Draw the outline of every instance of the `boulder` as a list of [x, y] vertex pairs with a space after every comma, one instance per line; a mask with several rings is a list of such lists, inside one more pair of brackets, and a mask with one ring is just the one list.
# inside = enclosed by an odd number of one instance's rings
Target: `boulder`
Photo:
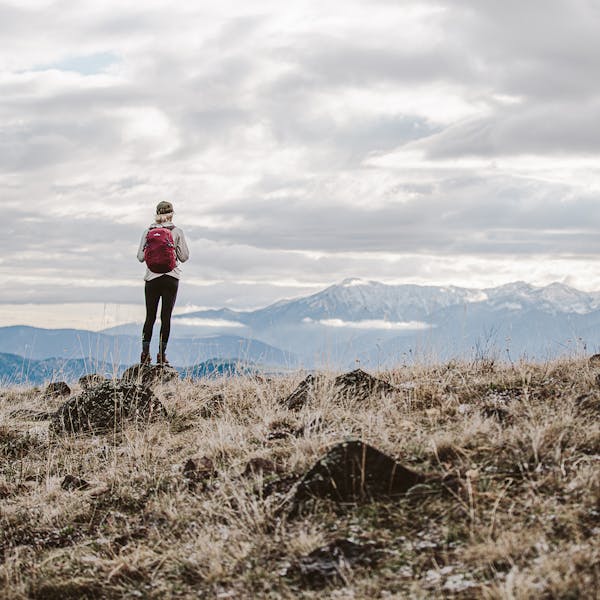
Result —
[[299, 410], [307, 404], [314, 395], [315, 379], [315, 375], [309, 374], [297, 387], [290, 395], [280, 402], [290, 410]]
[[150, 386], [159, 383], [166, 383], [178, 379], [179, 375], [178, 371], [173, 367], [169, 365], [149, 365], [140, 363], [130, 367], [122, 374], [121, 381], [125, 383], [129, 383], [140, 384], [146, 386]]
[[71, 390], [67, 383], [63, 381], [59, 381], [57, 382], [53, 382], [48, 384], [44, 392], [45, 396], [50, 398], [63, 397], [71, 395]]
[[61, 406], [53, 416], [50, 425], [50, 431], [55, 434], [74, 433], [88, 433], [103, 432], [122, 428], [124, 422], [144, 424], [158, 417], [166, 416], [166, 410], [148, 387], [132, 383], [105, 381], [105, 382], [74, 397]]
[[347, 399], [363, 401], [367, 400], [371, 395], [382, 395], [394, 393], [398, 391], [395, 387], [384, 381], [376, 378], [361, 369], [356, 370], [343, 374], [337, 377], [334, 382], [334, 387], [337, 397]]
[[427, 475], [420, 474], [405, 467], [386, 454], [359, 440], [351, 440], [335, 445], [307, 471], [297, 484], [291, 500], [291, 514], [296, 513], [308, 501], [315, 499], [329, 499], [339, 503], [357, 503], [394, 498], [405, 494], [409, 489], [418, 484], [424, 483], [429, 479]]

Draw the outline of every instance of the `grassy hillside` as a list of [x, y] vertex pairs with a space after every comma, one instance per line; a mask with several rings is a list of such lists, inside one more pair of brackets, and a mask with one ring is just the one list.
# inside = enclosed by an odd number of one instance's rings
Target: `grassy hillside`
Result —
[[[297, 386], [303, 375], [270, 380], [248, 377], [195, 382], [175, 381], [154, 390], [169, 413], [168, 419], [101, 435], [49, 437], [47, 422], [30, 420], [36, 411], [53, 411], [62, 402], [31, 391], [5, 390], [0, 397], [0, 598], [326, 598], [425, 598], [454, 596], [464, 598], [595, 598], [600, 585], [600, 400], [595, 369], [582, 361], [499, 367], [484, 361], [473, 365], [455, 364], [381, 372], [379, 376], [399, 389], [362, 399], [334, 395], [332, 374], [322, 377], [309, 404], [295, 413], [279, 403]], [[349, 438], [366, 441], [429, 479], [399, 497], [345, 504], [329, 499], [312, 502], [296, 515], [289, 510], [294, 480], [306, 472], [333, 444]]]

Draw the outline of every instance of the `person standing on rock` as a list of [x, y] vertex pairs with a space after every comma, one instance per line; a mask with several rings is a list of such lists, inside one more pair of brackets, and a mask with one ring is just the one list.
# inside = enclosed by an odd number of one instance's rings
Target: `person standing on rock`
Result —
[[137, 255], [139, 262], [146, 262], [145, 289], [146, 317], [142, 333], [142, 349], [140, 361], [143, 364], [151, 364], [150, 345], [153, 329], [157, 314], [159, 299], [161, 302], [161, 325], [157, 361], [158, 365], [168, 365], [166, 350], [170, 332], [171, 315], [175, 304], [181, 272], [179, 264], [189, 260], [189, 251], [183, 231], [172, 223], [174, 212], [171, 202], [162, 201], [157, 205], [155, 220], [143, 233]]

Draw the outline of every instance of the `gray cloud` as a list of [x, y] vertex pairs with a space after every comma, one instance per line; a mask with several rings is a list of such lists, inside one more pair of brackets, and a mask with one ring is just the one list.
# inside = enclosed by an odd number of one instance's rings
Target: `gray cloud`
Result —
[[295, 66], [296, 74], [288, 77], [282, 82], [284, 86], [294, 83], [320, 90], [324, 88], [346, 86], [354, 87], [393, 82], [409, 84], [429, 83], [433, 80], [446, 80], [459, 81], [468, 78], [471, 68], [471, 61], [465, 61], [462, 53], [450, 43], [446, 43], [442, 46], [433, 45], [427, 48], [394, 48], [389, 46], [387, 40], [365, 42], [361, 40], [342, 39], [332, 36], [316, 36], [312, 35], [295, 40], [296, 44], [282, 54]]
[[600, 153], [600, 140], [591, 124], [600, 122], [600, 102], [568, 102], [548, 104], [527, 105], [516, 107], [499, 109], [491, 116], [450, 127], [426, 141], [424, 145], [428, 156], [435, 159], [462, 156], [477, 156], [482, 157], [525, 154], [558, 155], [573, 154], [587, 155]]
[[[527, 261], [538, 255], [586, 260], [599, 251], [598, 171], [590, 166], [600, 153], [595, 128], [600, 116], [599, 9], [587, 1], [477, 2], [349, 2], [333, 6], [306, 0], [301, 19], [288, 8], [269, 0], [210, 7], [156, 1], [146, 5], [55, 2], [33, 11], [0, 4], [0, 175], [3, 209], [8, 209], [11, 239], [0, 239], [0, 273], [5, 277], [24, 276], [19, 294], [10, 288], [0, 292], [0, 301], [139, 301], [140, 267], [133, 254], [156, 201], [171, 198], [193, 247], [181, 301], [221, 304], [220, 299], [250, 305], [352, 275], [380, 278], [442, 277], [449, 257], [455, 259], [457, 276], [485, 277], [494, 264], [505, 277], [512, 260], [515, 276], [520, 274], [516, 259]], [[116, 61], [97, 73], [85, 64], [94, 56], [114, 56]], [[79, 73], [60, 69], [61, 65], [80, 64]]]
[[[231, 231], [196, 230], [204, 238], [253, 245], [260, 239], [260, 247], [274, 249], [336, 251], [405, 252], [479, 254], [503, 252], [567, 252], [573, 249], [592, 251], [600, 250], [597, 233], [600, 226], [600, 207], [595, 196], [571, 199], [565, 186], [554, 186], [546, 189], [529, 182], [518, 182], [500, 177], [486, 179], [471, 177], [464, 179], [443, 181], [434, 194], [421, 194], [412, 200], [388, 203], [379, 208], [348, 206], [315, 206], [311, 209], [303, 198], [280, 198], [258, 207], [248, 201], [230, 205], [218, 212], [226, 217], [242, 216], [243, 224]], [[482, 195], [482, 189], [494, 191], [491, 197]], [[261, 237], [261, 231], [269, 234]]]

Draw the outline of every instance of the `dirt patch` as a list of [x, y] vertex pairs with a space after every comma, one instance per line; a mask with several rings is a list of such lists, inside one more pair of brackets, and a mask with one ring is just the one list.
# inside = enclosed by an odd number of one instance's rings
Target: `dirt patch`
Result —
[[285, 576], [299, 579], [303, 586], [313, 589], [319, 589], [335, 583], [345, 583], [352, 568], [356, 566], [375, 567], [378, 561], [380, 553], [374, 543], [357, 543], [348, 539], [337, 539], [324, 546], [316, 549], [294, 562], [285, 572]]

